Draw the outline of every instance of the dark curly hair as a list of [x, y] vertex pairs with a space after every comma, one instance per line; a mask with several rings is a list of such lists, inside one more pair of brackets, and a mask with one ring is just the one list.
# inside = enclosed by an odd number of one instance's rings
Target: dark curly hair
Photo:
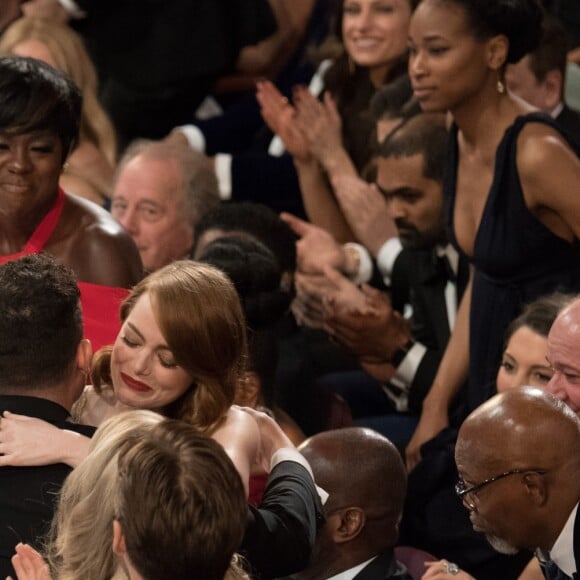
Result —
[[231, 279], [238, 294], [249, 327], [255, 330], [275, 325], [287, 310], [291, 300], [291, 295], [280, 287], [282, 272], [273, 253], [263, 244], [247, 236], [229, 236], [212, 241], [199, 257], [199, 261], [208, 263], [223, 271]]
[[57, 263], [55, 259], [45, 254], [34, 254], [6, 263], [0, 267], [0, 317], [1, 321], [0, 342], [0, 392], [15, 394], [19, 391], [44, 390], [57, 386], [68, 377], [75, 362], [76, 353], [83, 334], [79, 291], [74, 274], [70, 268]]
[[461, 6], [466, 10], [471, 28], [477, 38], [486, 39], [499, 34], [505, 35], [509, 42], [509, 49], [507, 57], [507, 64], [515, 63], [537, 47], [542, 35], [542, 25], [544, 12], [539, 0], [441, 0], [445, 3], [453, 3]]

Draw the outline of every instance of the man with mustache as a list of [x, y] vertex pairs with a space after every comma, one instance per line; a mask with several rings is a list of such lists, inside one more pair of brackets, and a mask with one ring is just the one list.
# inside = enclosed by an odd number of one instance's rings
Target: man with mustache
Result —
[[543, 565], [546, 578], [553, 580], [577, 578], [580, 561], [580, 519], [577, 515], [580, 492], [580, 420], [568, 406], [540, 388], [522, 387], [497, 395], [479, 407], [466, 419], [459, 432], [455, 455], [459, 478], [455, 491], [468, 510], [474, 530], [483, 533], [494, 549], [505, 554], [512, 554], [520, 549], [537, 550], [537, 555]]

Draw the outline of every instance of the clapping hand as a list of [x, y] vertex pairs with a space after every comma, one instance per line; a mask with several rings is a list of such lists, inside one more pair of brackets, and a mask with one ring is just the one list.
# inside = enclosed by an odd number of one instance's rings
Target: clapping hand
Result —
[[311, 156], [310, 148], [306, 139], [299, 127], [296, 118], [296, 110], [280, 92], [271, 81], [261, 81], [257, 83], [257, 90], [256, 97], [260, 105], [262, 117], [270, 129], [281, 138], [288, 152], [296, 159], [302, 161], [308, 161]]

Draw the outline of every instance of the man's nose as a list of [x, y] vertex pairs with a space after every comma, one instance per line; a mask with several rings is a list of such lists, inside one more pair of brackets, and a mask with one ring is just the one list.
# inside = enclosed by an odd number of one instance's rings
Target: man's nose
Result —
[[138, 232], [138, 221], [136, 213], [133, 209], [126, 209], [121, 216], [117, 219], [126, 230], [132, 235], [137, 234]]

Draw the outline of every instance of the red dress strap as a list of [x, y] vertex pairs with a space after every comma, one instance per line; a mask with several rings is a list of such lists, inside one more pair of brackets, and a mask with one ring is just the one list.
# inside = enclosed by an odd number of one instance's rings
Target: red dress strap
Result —
[[41, 252], [52, 234], [61, 216], [65, 201], [65, 192], [59, 187], [55, 203], [34, 231], [20, 252], [4, 256], [0, 256], [0, 264], [8, 262], [30, 254], [35, 254]]

